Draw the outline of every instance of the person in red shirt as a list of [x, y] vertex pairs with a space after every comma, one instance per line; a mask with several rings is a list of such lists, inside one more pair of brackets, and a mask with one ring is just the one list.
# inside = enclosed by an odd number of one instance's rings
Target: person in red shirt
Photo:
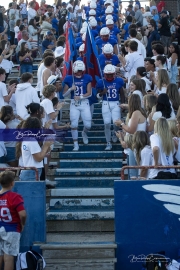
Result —
[[157, 5], [157, 7], [158, 13], [162, 12], [165, 8], [165, 1], [161, 0], [160, 1]]
[[2, 188], [0, 191], [0, 269], [2, 269], [2, 265], [4, 261], [4, 269], [9, 270], [14, 269], [14, 256], [17, 256], [19, 252], [20, 238], [20, 234], [25, 226], [26, 216], [26, 211], [25, 211], [23, 198], [17, 193], [10, 191], [13, 189], [15, 182], [15, 173], [11, 171], [5, 171], [0, 173], [0, 183]]
[[35, 2], [36, 6], [35, 4], [35, 9], [36, 11], [39, 10], [39, 4], [36, 0], [32, 1]]

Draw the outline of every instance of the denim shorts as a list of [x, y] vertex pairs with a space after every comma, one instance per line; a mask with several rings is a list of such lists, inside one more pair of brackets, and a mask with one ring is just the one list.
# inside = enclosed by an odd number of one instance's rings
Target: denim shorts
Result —
[[14, 147], [6, 147], [7, 154], [8, 155], [4, 156], [4, 163], [11, 162], [17, 160], [16, 155], [16, 148]]
[[[23, 181], [36, 181], [36, 175], [35, 170], [21, 170], [21, 172], [19, 176], [20, 180]], [[40, 181], [40, 177], [42, 172], [42, 168], [38, 168], [38, 177]]]
[[0, 227], [0, 256], [4, 255], [4, 253], [8, 255], [15, 256], [17, 256], [19, 252], [20, 242], [20, 233], [18, 232], [6, 232], [4, 227]]

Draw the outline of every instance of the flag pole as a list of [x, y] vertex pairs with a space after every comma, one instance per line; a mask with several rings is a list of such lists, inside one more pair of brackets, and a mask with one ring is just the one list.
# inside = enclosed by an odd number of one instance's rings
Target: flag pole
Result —
[[[101, 67], [100, 66], [99, 59], [97, 56], [97, 60], [98, 66], [100, 71], [103, 84], [105, 90], [105, 85], [104, 81], [103, 74]], [[89, 33], [90, 38], [91, 40], [91, 44], [92, 42], [92, 36], [91, 35], [89, 23], [88, 24], [88, 28], [87, 26]], [[111, 112], [110, 107], [108, 97], [106, 92], [106, 97], [108, 104], [109, 109]]]
[[[72, 74], [73, 86], [74, 84], [74, 79], [73, 66], [73, 60], [71, 60], [71, 64]], [[67, 22], [65, 23], [69, 22], [69, 28], [71, 28], [72, 29], [70, 21], [70, 13], [68, 12]], [[69, 37], [69, 30], [68, 32], [68, 39]], [[74, 97], [75, 95], [75, 89], [74, 91]]]

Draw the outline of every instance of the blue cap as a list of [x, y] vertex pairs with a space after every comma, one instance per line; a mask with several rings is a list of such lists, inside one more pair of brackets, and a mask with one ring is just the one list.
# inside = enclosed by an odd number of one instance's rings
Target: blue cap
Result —
[[50, 31], [47, 31], [46, 34], [46, 36], [51, 35], [52, 35], [54, 34]]
[[62, 2], [62, 6], [66, 6], [68, 4], [66, 2]]
[[167, 11], [163, 10], [160, 14], [167, 14]]

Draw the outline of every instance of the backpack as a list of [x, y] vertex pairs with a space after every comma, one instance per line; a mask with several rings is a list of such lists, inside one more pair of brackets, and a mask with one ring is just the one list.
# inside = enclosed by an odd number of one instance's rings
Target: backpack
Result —
[[35, 251], [31, 250], [23, 253], [19, 253], [17, 257], [16, 266], [16, 270], [43, 270], [45, 268], [46, 264], [43, 257], [38, 253]]
[[150, 270], [167, 270], [166, 265], [167, 267], [168, 261], [168, 257], [167, 259], [164, 255], [160, 254], [150, 254], [146, 256], [146, 258], [145, 269]]

